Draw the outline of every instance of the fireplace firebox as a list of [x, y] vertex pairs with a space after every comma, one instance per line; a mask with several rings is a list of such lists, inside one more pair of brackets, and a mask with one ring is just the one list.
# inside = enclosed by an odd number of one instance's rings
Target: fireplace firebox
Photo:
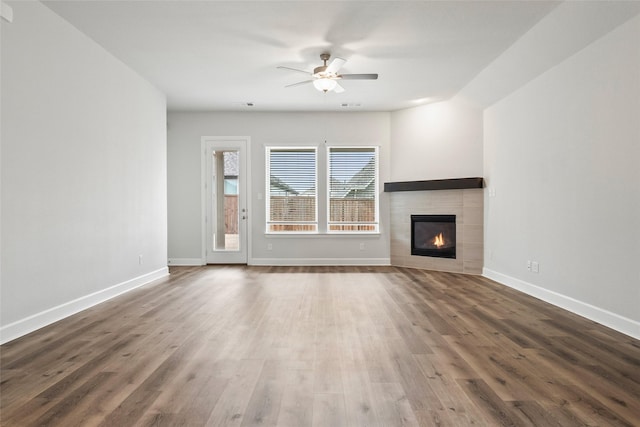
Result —
[[411, 255], [447, 258], [456, 258], [456, 215], [411, 215]]

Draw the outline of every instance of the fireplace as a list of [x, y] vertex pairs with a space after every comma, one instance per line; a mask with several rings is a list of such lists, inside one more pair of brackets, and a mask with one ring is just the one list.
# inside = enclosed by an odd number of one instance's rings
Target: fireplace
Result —
[[456, 215], [411, 215], [411, 254], [421, 256], [448, 258], [456, 258]]
[[[389, 192], [391, 209], [390, 214], [390, 264], [396, 266], [479, 275], [483, 273], [483, 244], [484, 238], [483, 219], [485, 192], [483, 178], [461, 178], [438, 180], [395, 182], [385, 183], [385, 192]], [[428, 256], [416, 256], [416, 249], [423, 255], [433, 255], [424, 248], [417, 248], [412, 237], [414, 226], [410, 220], [413, 214], [430, 214], [455, 215], [455, 238], [449, 239], [456, 244], [455, 257], [447, 258]], [[439, 249], [436, 256], [442, 253]]]

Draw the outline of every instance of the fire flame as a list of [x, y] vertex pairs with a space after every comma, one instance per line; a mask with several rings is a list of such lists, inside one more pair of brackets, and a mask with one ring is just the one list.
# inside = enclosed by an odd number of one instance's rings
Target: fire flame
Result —
[[442, 246], [444, 246], [444, 238], [442, 233], [438, 234], [440, 235], [435, 236], [433, 243], [437, 248], [440, 248]]

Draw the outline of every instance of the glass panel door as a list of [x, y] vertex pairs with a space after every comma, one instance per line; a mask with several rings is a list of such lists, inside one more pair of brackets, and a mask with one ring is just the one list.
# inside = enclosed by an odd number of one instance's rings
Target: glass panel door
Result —
[[239, 151], [214, 150], [212, 153], [213, 170], [212, 179], [213, 195], [215, 198], [213, 205], [215, 212], [212, 212], [212, 217], [216, 218], [216, 222], [212, 228], [213, 234], [213, 251], [235, 251], [239, 250], [239, 232], [238, 228], [240, 213], [238, 202]]
[[246, 158], [246, 141], [207, 139], [205, 145], [206, 167], [204, 189], [206, 196], [205, 225], [206, 231], [205, 247], [207, 263], [247, 263], [247, 252], [246, 223], [247, 219], [246, 198]]

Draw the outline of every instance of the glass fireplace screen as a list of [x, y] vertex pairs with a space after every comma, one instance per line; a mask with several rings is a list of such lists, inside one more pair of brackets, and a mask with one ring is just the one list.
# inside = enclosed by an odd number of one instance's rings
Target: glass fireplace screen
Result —
[[411, 215], [411, 255], [452, 258], [456, 258], [456, 215]]

